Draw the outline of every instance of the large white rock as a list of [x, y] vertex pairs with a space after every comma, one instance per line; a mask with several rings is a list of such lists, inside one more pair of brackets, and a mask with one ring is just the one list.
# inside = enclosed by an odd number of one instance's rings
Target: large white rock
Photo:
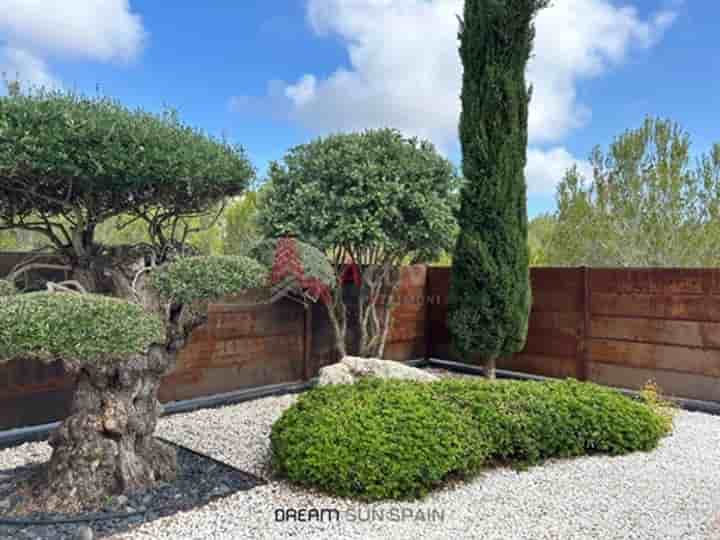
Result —
[[396, 361], [383, 360], [372, 358], [364, 358], [347, 356], [342, 360], [335, 364], [322, 368], [320, 372], [319, 385], [338, 384], [351, 384], [364, 377], [371, 376], [387, 379], [398, 379], [425, 382], [437, 380], [437, 376], [417, 368], [408, 366]]

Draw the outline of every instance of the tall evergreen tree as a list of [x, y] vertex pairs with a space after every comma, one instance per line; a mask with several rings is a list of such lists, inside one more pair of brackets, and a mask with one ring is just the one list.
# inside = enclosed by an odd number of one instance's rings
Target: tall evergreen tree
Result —
[[465, 182], [461, 196], [460, 227], [453, 264], [448, 323], [456, 350], [463, 358], [474, 357], [485, 362], [488, 376], [494, 379], [496, 359], [523, 349], [526, 338], [531, 298], [528, 264], [526, 186], [524, 174], [526, 158], [528, 108], [531, 92], [525, 80], [525, 72], [534, 39], [533, 19], [537, 12], [548, 4], [548, 0], [467, 0], [460, 26], [460, 54], [464, 67], [460, 132]]

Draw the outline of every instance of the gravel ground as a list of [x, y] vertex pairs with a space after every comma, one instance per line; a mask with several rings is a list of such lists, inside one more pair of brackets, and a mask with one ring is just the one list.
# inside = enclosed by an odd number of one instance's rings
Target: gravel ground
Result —
[[[505, 468], [488, 471], [470, 482], [441, 490], [416, 503], [363, 505], [301, 490], [279, 481], [225, 498], [199, 509], [149, 523], [116, 539], [260, 539], [299, 538], [336, 539], [461, 539], [693, 539], [720, 538], [720, 524], [712, 518], [720, 513], [720, 417], [679, 411], [674, 434], [663, 440], [658, 451], [611, 458], [602, 456], [554, 462], [519, 473]], [[255, 474], [265, 474], [269, 455], [268, 437], [272, 423], [297, 397], [290, 396], [268, 398], [221, 409], [204, 410], [162, 420], [159, 434]], [[327, 518], [324, 522], [275, 521], [276, 509], [313, 509], [339, 509], [340, 520]], [[422, 513], [427, 521], [412, 519], [390, 521], [392, 511]], [[385, 511], [386, 520], [368, 520], [368, 511]], [[442, 520], [429, 521], [433, 510], [444, 514]]]
[[[151, 489], [110, 498], [102, 506], [88, 509], [85, 516], [43, 513], [36, 513], [26, 516], [17, 515], [14, 505], [21, 501], [16, 486], [39, 472], [46, 460], [35, 460], [34, 457], [49, 455], [50, 447], [42, 443], [7, 451], [8, 460], [1, 460], [5, 453], [0, 454], [0, 463], [12, 463], [22, 456], [23, 451], [30, 451], [33, 457], [28, 465], [6, 469], [0, 467], [0, 513], [5, 517], [36, 521], [75, 519], [92, 515], [108, 518], [112, 515], [119, 515], [117, 519], [99, 519], [89, 523], [96, 538], [102, 538], [132, 529], [140, 524], [179, 512], [187, 511], [234, 492], [254, 488], [257, 484], [255, 479], [233, 468], [181, 448], [177, 448], [178, 466], [178, 476], [173, 482], [160, 484]], [[0, 539], [11, 538], [18, 540], [75, 540], [84, 523], [60, 523], [52, 525], [30, 525], [16, 526], [0, 524]]]
[[[110, 537], [116, 540], [163, 539], [279, 539], [283, 538], [350, 539], [561, 539], [720, 539], [720, 417], [679, 411], [673, 435], [664, 439], [657, 451], [610, 458], [601, 456], [553, 462], [521, 472], [504, 469], [489, 470], [470, 482], [437, 491], [420, 502], [368, 505], [309, 492], [278, 481], [211, 502], [203, 507], [147, 523], [129, 532]], [[210, 409], [161, 419], [157, 434], [254, 474], [266, 475], [269, 455], [268, 438], [272, 423], [297, 397], [284, 395], [217, 409]], [[339, 519], [325, 514], [325, 522], [275, 521], [277, 509], [338, 509]], [[12, 451], [0, 453], [0, 471], [27, 463], [24, 455]], [[45, 458], [41, 443], [21, 447], [38, 459]], [[414, 519], [395, 520], [397, 513], [414, 513]], [[370, 511], [375, 512], [375, 520], [368, 520]], [[378, 519], [384, 510], [385, 520]]]

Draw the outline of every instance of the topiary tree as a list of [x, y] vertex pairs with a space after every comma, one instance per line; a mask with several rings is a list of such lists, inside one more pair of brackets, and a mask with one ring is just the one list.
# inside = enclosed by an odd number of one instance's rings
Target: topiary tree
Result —
[[[45, 237], [51, 249], [63, 257], [60, 266], [69, 271], [89, 290], [98, 291], [106, 273], [111, 271], [118, 294], [127, 295], [127, 278], [132, 278], [137, 268], [131, 268], [122, 276], [127, 259], [133, 263], [143, 256], [152, 254], [160, 263], [167, 258], [168, 251], [183, 243], [196, 227], [191, 219], [222, 208], [225, 199], [242, 193], [255, 173], [242, 148], [217, 141], [203, 133], [181, 123], [174, 112], [155, 115], [139, 110], [131, 110], [108, 98], [90, 98], [75, 94], [40, 90], [24, 94], [16, 91], [0, 98], [0, 229], [32, 231]], [[96, 240], [96, 229], [107, 219], [122, 216], [120, 227], [140, 221], [144, 222], [152, 245], [143, 250], [105, 246]], [[17, 272], [34, 268], [31, 264]]]
[[519, 0], [510, 2], [494, 0], [467, 0], [460, 28], [460, 55], [464, 66], [460, 128], [464, 177], [459, 218], [460, 231], [453, 260], [448, 323], [455, 347], [462, 356], [477, 355], [487, 363], [487, 375], [494, 378], [496, 358], [517, 352], [523, 348], [526, 338], [531, 298], [529, 278], [525, 169], [526, 159], [528, 106], [531, 92], [524, 78], [534, 38], [533, 19], [538, 10], [546, 6], [548, 0]]
[[[291, 149], [281, 163], [271, 163], [267, 199], [258, 219], [266, 236], [299, 238], [315, 246], [328, 255], [338, 283], [347, 263], [358, 269], [357, 281], [360, 289], [357, 322], [358, 343], [355, 354], [382, 357], [390, 325], [395, 291], [399, 283], [399, 266], [404, 263], [414, 263], [432, 260], [448, 245], [456, 227], [449, 195], [458, 181], [453, 165], [438, 154], [430, 143], [403, 137], [397, 130], [381, 129], [359, 133], [332, 135]], [[341, 356], [345, 356], [348, 319], [342, 289], [338, 288], [327, 307], [335, 331], [337, 347]]]
[[99, 504], [106, 496], [149, 487], [159, 481], [171, 480], [176, 473], [175, 451], [152, 438], [162, 408], [157, 399], [157, 392], [162, 375], [168, 371], [193, 330], [207, 319], [207, 303], [223, 296], [237, 294], [265, 283], [268, 270], [255, 260], [238, 257], [193, 257], [178, 260], [137, 276], [134, 285], [139, 301], [135, 303], [99, 295], [60, 291], [32, 293], [5, 297], [0, 302], [0, 357], [2, 361], [32, 358], [50, 362], [60, 358], [66, 370], [78, 378], [70, 415], [50, 438], [53, 453], [45, 475], [26, 488], [26, 494], [33, 508], [74, 511]]
[[49, 510], [65, 508], [72, 509], [99, 501], [108, 494], [146, 487], [158, 481], [173, 479], [175, 471], [175, 457], [171, 449], [152, 438], [159, 411], [156, 395], [160, 377], [167, 369], [167, 360], [157, 344], [164, 343], [164, 329], [161, 319], [145, 312], [141, 307], [124, 301], [101, 296], [68, 292], [40, 292], [13, 296], [0, 301], [0, 357], [2, 361], [33, 358], [49, 362], [59, 358], [68, 372], [78, 377], [70, 415], [48, 440], [54, 450], [45, 475], [29, 488], [34, 503]]
[[243, 256], [199, 256], [178, 259], [155, 270], [151, 271], [146, 283], [136, 287], [138, 296], [147, 308], [165, 314], [168, 333], [167, 351], [177, 353], [184, 345], [193, 329], [207, 321], [207, 305], [214, 300], [242, 293], [250, 289], [263, 287], [267, 284], [268, 269], [257, 261]]

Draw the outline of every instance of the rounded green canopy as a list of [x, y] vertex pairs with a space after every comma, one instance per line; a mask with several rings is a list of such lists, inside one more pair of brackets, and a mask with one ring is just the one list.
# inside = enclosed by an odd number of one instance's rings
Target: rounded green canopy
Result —
[[35, 358], [45, 361], [60, 359], [89, 363], [94, 362], [120, 361], [147, 350], [151, 344], [165, 342], [165, 326], [159, 318], [144, 311], [141, 306], [117, 299], [93, 294], [82, 294], [71, 292], [36, 292], [5, 297], [0, 300], [0, 362], [21, 358]]

